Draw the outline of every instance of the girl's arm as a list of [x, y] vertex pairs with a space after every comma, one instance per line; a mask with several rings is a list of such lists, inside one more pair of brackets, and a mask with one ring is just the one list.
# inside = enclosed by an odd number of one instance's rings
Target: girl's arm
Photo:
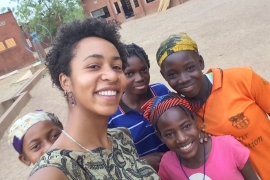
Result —
[[259, 179], [253, 168], [249, 160], [248, 160], [244, 166], [242, 170], [240, 170], [241, 173], [245, 180], [259, 180], [260, 178]]

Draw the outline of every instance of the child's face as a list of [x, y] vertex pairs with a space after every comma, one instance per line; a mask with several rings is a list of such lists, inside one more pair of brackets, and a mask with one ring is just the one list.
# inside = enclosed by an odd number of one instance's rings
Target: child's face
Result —
[[31, 163], [34, 164], [38, 161], [41, 156], [47, 151], [58, 138], [61, 133], [61, 129], [56, 125], [52, 122], [48, 120], [44, 121], [42, 121], [37, 123], [31, 127], [29, 128], [24, 137], [23, 142], [23, 154], [20, 155], [19, 158], [23, 163], [29, 166]]
[[203, 76], [202, 71], [204, 68], [204, 62], [201, 56], [200, 56], [194, 51], [179, 51], [181, 52], [174, 53], [166, 58], [166, 59], [162, 64], [161, 69], [161, 73], [162, 75], [171, 87], [179, 94], [183, 94], [185, 97], [190, 98], [194, 97], [199, 93], [200, 89], [201, 89]]
[[183, 158], [188, 159], [189, 159], [195, 156], [197, 152], [199, 144], [199, 130], [198, 132], [196, 121], [187, 115], [181, 107], [177, 106], [171, 108], [161, 115], [158, 121], [158, 122], [157, 126], [161, 134], [157, 133], [157, 134], [170, 150], [174, 151], [177, 154]]
[[128, 57], [127, 62], [128, 62], [128, 66], [124, 71], [127, 81], [127, 86], [125, 92], [131, 93], [137, 95], [145, 94], [147, 91], [150, 79], [149, 69], [145, 60], [142, 60], [140, 59], [136, 56], [130, 56], [132, 57]]

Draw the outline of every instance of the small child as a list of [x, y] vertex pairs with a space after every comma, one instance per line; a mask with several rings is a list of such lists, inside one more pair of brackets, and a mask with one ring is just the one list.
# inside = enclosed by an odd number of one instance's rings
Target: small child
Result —
[[63, 127], [62, 123], [59, 120], [54, 114], [47, 112], [38, 111], [32, 112], [27, 114], [15, 122], [10, 129], [8, 137], [8, 142], [13, 145], [14, 149], [19, 153], [19, 160], [26, 165], [29, 166], [36, 163], [39, 159], [51, 146], [58, 138], [62, 131]]
[[156, 133], [159, 137], [168, 147], [171, 151], [165, 153], [161, 160], [158, 173], [162, 180], [186, 179], [190, 180], [201, 179], [207, 180], [228, 179], [232, 180], [237, 179], [256, 180], [258, 179], [249, 161], [249, 150], [230, 135], [216, 137], [212, 136], [207, 142], [201, 143], [199, 141], [199, 130], [193, 112], [198, 110], [199, 106], [194, 102], [190, 102], [174, 93], [171, 93], [167, 95], [154, 97], [147, 102], [141, 107], [144, 111], [144, 117], [149, 120], [152, 125], [156, 129]]

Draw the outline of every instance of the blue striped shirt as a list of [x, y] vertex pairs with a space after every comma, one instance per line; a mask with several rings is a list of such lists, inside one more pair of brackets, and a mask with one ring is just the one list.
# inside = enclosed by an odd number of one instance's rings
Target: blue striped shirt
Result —
[[[124, 127], [128, 128], [131, 132], [132, 136], [134, 142], [139, 156], [143, 156], [156, 152], [164, 152], [168, 151], [168, 150], [167, 146], [163, 143], [161, 141], [155, 134], [155, 130], [154, 129], [150, 124], [147, 119], [144, 118], [142, 114], [130, 108], [121, 101], [118, 108], [117, 112], [113, 115], [109, 117], [108, 126], [110, 128]], [[147, 90], [147, 95], [148, 99], [149, 99], [155, 96], [159, 96], [164, 95], [169, 93], [169, 90], [165, 85], [158, 83], [156, 84], [149, 85], [148, 92]]]

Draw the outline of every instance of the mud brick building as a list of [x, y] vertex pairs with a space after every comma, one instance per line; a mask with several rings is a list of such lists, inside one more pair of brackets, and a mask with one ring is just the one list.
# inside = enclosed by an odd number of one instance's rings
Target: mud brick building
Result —
[[[131, 19], [135, 19], [157, 11], [159, 6], [160, 0], [81, 0], [81, 1], [85, 14], [86, 17], [101, 17], [109, 19], [115, 19], [121, 22], [124, 22]], [[170, 0], [170, 6], [168, 7], [172, 7], [180, 4], [185, 0]]]
[[17, 23], [17, 22], [11, 11], [1, 14], [0, 15], [0, 75], [2, 75], [10, 72], [17, 69], [28, 65], [36, 61], [33, 55], [24, 48], [21, 41], [21, 29]]

